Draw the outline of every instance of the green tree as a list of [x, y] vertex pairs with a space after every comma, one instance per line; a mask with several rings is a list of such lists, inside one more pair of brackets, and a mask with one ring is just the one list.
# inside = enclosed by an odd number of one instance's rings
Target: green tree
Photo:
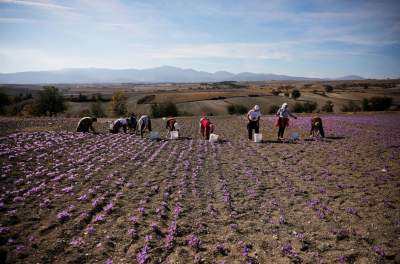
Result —
[[62, 94], [56, 87], [52, 86], [46, 86], [48, 87], [44, 87], [42, 91], [40, 91], [38, 96], [36, 100], [35, 101], [34, 105], [35, 111], [34, 109], [35, 114], [40, 115], [47, 115], [52, 116], [62, 112], [66, 110], [66, 106], [64, 100], [64, 98]]
[[127, 108], [126, 104], [127, 102], [127, 98], [126, 94], [122, 91], [117, 91], [113, 93], [111, 101], [111, 110], [115, 116], [122, 116], [126, 114], [127, 112]]

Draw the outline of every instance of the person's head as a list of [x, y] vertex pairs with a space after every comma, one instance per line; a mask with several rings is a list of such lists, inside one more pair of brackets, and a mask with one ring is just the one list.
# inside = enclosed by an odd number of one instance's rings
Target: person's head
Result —
[[133, 111], [131, 114], [131, 117], [135, 117], [135, 113]]
[[91, 118], [93, 122], [97, 122], [97, 118], [95, 117], [93, 117]]
[[255, 110], [253, 111], [260, 111], [260, 106], [259, 105], [255, 105], [253, 109]]
[[282, 104], [282, 109], [286, 109], [288, 106], [286, 102]]

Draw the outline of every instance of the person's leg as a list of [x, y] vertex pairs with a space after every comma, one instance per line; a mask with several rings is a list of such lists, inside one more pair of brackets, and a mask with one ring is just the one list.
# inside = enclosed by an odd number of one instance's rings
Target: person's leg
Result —
[[151, 131], [152, 131], [151, 122], [150, 118], [148, 121], [148, 130]]
[[205, 129], [202, 125], [200, 131], [201, 129], [201, 135], [202, 139], [205, 139]]
[[259, 132], [259, 127], [258, 123], [255, 122], [254, 126], [255, 132], [256, 133], [258, 134]]
[[320, 134], [322, 137], [323, 139], [325, 137], [323, 128], [322, 124], [320, 124], [319, 129]]
[[141, 137], [143, 137], [144, 132], [145, 128], [146, 127], [144, 121], [141, 125], [140, 132]]
[[252, 128], [251, 123], [250, 121], [247, 125], [248, 135], [249, 140], [252, 140]]
[[209, 140], [210, 136], [210, 126], [207, 126], [205, 130], [206, 135], [206, 139]]

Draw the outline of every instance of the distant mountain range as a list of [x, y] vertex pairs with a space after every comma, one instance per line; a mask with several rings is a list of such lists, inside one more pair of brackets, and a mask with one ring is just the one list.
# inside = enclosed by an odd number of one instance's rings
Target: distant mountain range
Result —
[[[79, 68], [50, 71], [34, 71], [0, 74], [0, 83], [5, 84], [35, 84], [58, 83], [161, 83], [170, 82], [179, 83], [202, 82], [239, 81], [259, 81], [282, 80], [322, 80], [317, 78], [298, 77], [283, 75], [244, 72], [236, 74], [225, 71], [220, 71], [212, 73], [190, 69], [185, 69], [169, 66], [146, 69], [122, 69], [118, 70], [114, 69], [86, 68]], [[360, 76], [350, 75], [335, 80], [362, 80]]]

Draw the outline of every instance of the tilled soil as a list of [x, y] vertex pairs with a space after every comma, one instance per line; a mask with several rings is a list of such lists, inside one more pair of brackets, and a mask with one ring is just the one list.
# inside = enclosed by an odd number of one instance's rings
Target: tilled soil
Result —
[[[182, 139], [153, 141], [130, 134], [106, 134], [106, 124], [97, 124], [98, 130], [105, 133], [95, 135], [74, 133], [75, 119], [1, 119], [0, 158], [1, 163], [0, 232], [0, 263], [293, 263], [396, 263], [400, 256], [400, 116], [396, 114], [346, 116], [334, 115], [323, 117], [327, 139], [308, 139], [309, 116], [293, 120], [286, 132], [287, 139], [294, 132], [300, 132], [300, 141], [277, 142], [273, 117], [264, 117], [262, 121], [263, 144], [246, 140], [245, 120], [241, 117], [219, 117], [211, 118], [222, 141], [216, 145], [198, 138], [198, 120], [194, 118], [180, 118]], [[154, 120], [155, 130], [162, 131], [162, 120]]]

